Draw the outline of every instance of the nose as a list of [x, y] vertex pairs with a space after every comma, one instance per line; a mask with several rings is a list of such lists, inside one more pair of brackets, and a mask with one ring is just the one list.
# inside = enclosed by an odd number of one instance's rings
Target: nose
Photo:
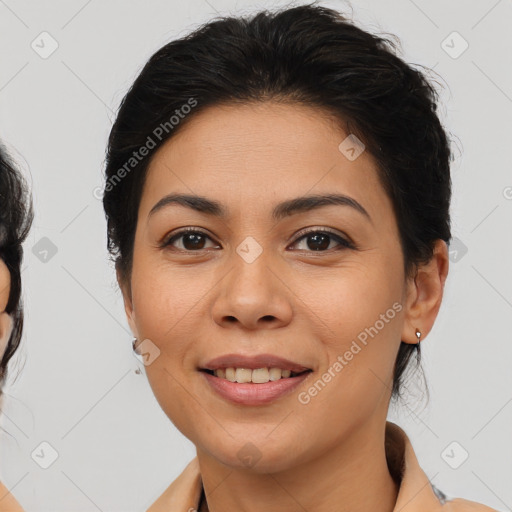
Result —
[[233, 259], [229, 262], [230, 270], [219, 284], [218, 293], [212, 306], [212, 316], [215, 322], [223, 327], [242, 327], [248, 330], [264, 329], [272, 329], [285, 326], [291, 321], [293, 310], [291, 302], [293, 294], [279, 275], [279, 270], [262, 254], [255, 260], [251, 262], [245, 260], [234, 252]]

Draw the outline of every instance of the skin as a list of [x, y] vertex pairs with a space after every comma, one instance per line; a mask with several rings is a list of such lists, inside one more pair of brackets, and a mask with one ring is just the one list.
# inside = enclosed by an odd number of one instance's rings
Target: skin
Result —
[[4, 311], [6, 307], [9, 299], [10, 289], [10, 273], [4, 261], [0, 259], [0, 358], [2, 357], [6, 349], [12, 327], [12, 320], [9, 314]]
[[[416, 344], [416, 327], [425, 339], [438, 313], [448, 270], [448, 252], [445, 242], [438, 241], [431, 263], [420, 268], [416, 278], [405, 279], [396, 221], [391, 203], [377, 177], [375, 162], [366, 150], [354, 162], [347, 159], [337, 147], [347, 136], [333, 120], [306, 106], [266, 103], [254, 105], [213, 107], [200, 113], [153, 155], [139, 209], [130, 282], [118, 275], [130, 328], [139, 340], [150, 339], [161, 353], [145, 370], [159, 404], [177, 428], [196, 445], [209, 510], [276, 511], [288, 510], [333, 511], [393, 510], [398, 490], [390, 475], [385, 459], [384, 432], [391, 391], [393, 367], [401, 340]], [[314, 370], [297, 390], [264, 406], [235, 405], [214, 393], [198, 369], [213, 357], [232, 352], [245, 354], [272, 353], [300, 363]], [[298, 393], [306, 391], [350, 346], [359, 333], [373, 324], [397, 301], [403, 308], [306, 406], [298, 401]], [[314, 193], [337, 193], [353, 197], [368, 211], [371, 221], [352, 207], [332, 205], [273, 221], [271, 210], [282, 201]], [[149, 216], [152, 206], [169, 193], [193, 193], [217, 200], [230, 212], [224, 220], [172, 204]], [[303, 228], [329, 229], [355, 243], [357, 248], [344, 248], [332, 237], [327, 248], [315, 251], [315, 241], [303, 236]], [[187, 225], [206, 232], [203, 249], [196, 250], [185, 235], [164, 248], [158, 243]], [[248, 235], [255, 239], [264, 252], [249, 264], [235, 250]], [[236, 453], [250, 441], [262, 456], [255, 466], [247, 467]]]

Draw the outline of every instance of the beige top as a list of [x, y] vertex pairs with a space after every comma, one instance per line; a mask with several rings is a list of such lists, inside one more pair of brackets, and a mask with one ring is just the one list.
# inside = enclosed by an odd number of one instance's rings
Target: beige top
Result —
[[4, 485], [0, 481], [0, 512], [24, 512], [22, 507], [14, 497]]
[[[455, 499], [448, 499], [440, 492], [434, 489], [425, 473], [420, 467], [410, 441], [404, 431], [396, 425], [388, 421], [386, 425], [386, 454], [391, 474], [398, 477], [400, 485], [394, 512], [434, 512], [496, 512], [496, 510], [478, 503], [459, 498]], [[177, 512], [198, 511], [202, 489], [202, 484], [198, 460], [196, 456], [150, 508], [146, 512]]]

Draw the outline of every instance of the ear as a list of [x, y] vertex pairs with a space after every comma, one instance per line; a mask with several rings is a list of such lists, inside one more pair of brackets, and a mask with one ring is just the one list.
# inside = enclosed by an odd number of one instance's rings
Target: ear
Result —
[[448, 248], [446, 242], [437, 239], [434, 249], [433, 256], [428, 263], [419, 267], [415, 277], [410, 279], [407, 285], [407, 294], [403, 328], [401, 340], [406, 343], [414, 344], [418, 342], [415, 332], [417, 328], [421, 333], [421, 341], [423, 341], [432, 328], [441, 305], [445, 283], [449, 269]]
[[116, 271], [116, 275], [118, 284], [122, 293], [125, 311], [128, 323], [134, 337], [138, 339], [139, 338], [138, 331], [136, 325], [135, 311], [134, 310], [131, 293], [131, 288], [127, 282], [122, 278], [121, 273], [118, 268]]

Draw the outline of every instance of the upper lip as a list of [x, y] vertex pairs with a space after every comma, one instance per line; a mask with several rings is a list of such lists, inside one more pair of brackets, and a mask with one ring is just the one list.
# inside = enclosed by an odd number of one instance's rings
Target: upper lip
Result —
[[300, 372], [311, 369], [300, 364], [281, 357], [270, 354], [261, 354], [250, 356], [232, 353], [223, 355], [215, 358], [207, 362], [201, 369], [214, 370], [224, 368], [243, 368], [248, 369], [271, 368], [278, 368], [295, 372]]

